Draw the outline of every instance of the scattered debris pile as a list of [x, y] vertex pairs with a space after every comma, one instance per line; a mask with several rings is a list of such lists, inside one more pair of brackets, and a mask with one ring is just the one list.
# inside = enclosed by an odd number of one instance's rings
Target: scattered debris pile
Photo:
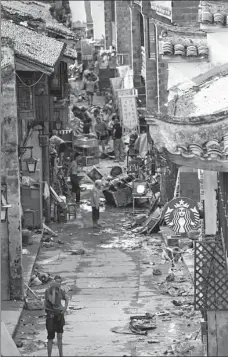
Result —
[[145, 315], [133, 316], [130, 317], [130, 321], [128, 325], [124, 327], [115, 327], [111, 329], [112, 332], [122, 334], [130, 334], [147, 336], [148, 331], [151, 330], [156, 329], [157, 326], [156, 321], [156, 314], [152, 314], [147, 312]]

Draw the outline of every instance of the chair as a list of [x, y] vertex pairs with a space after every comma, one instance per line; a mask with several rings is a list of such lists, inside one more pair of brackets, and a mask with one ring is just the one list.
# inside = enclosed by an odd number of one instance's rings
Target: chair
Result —
[[77, 213], [76, 214], [77, 210], [77, 204], [75, 203], [71, 203], [73, 202], [67, 204], [67, 210], [69, 221], [71, 218], [76, 219]]

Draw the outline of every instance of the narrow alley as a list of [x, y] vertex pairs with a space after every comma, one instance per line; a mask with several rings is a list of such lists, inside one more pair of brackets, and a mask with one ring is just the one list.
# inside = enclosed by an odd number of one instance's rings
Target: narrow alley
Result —
[[[191, 279], [183, 265], [179, 264], [175, 273], [175, 284], [181, 292], [179, 298], [175, 292], [170, 295], [164, 293], [168, 286], [166, 281], [171, 265], [161, 259], [163, 245], [159, 233], [151, 236], [140, 236], [125, 228], [131, 219], [132, 209], [117, 209], [108, 207], [101, 213], [102, 229], [98, 231], [91, 229], [91, 214], [88, 210], [88, 206], [82, 202], [82, 207], [75, 221], [69, 222], [63, 227], [59, 226], [53, 227], [54, 231], [58, 231], [58, 237], [54, 239], [54, 246], [50, 248], [41, 247], [40, 253], [36, 265], [41, 270], [51, 275], [60, 274], [63, 279], [63, 286], [68, 292], [70, 298], [63, 338], [64, 356], [76, 356], [80, 355], [89, 356], [157, 356], [173, 354], [178, 342], [191, 340], [193, 344], [198, 337], [200, 316], [193, 310], [193, 287]], [[14, 341], [22, 342], [21, 355], [26, 356], [46, 356], [46, 340], [45, 317], [43, 311], [32, 311], [24, 310]], [[147, 336], [132, 334], [128, 327], [131, 316], [148, 313], [156, 315], [156, 328], [149, 331]], [[46, 286], [32, 288], [39, 296], [44, 293]], [[53, 356], [58, 355], [57, 344], [53, 345]], [[159, 269], [162, 274], [158, 276], [152, 274], [154, 269]], [[174, 305], [174, 299], [178, 299], [179, 307]], [[74, 251], [79, 251], [81, 255], [74, 255]], [[65, 244], [60, 245], [59, 240]]]

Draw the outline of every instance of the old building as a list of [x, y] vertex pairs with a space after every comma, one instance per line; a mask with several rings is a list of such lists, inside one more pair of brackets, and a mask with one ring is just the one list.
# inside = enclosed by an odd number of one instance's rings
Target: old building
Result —
[[[22, 243], [22, 227], [37, 228], [42, 227], [43, 215], [48, 221], [50, 213], [50, 194], [44, 199], [44, 187], [50, 185], [49, 154], [49, 135], [50, 129], [56, 129], [55, 122], [60, 121], [63, 130], [66, 126], [68, 121], [68, 87], [67, 64], [75, 60], [77, 54], [69, 45], [74, 42], [75, 34], [52, 17], [50, 11], [50, 5], [39, 2], [28, 3], [23, 1], [19, 2], [15, 1], [9, 2], [3, 0], [2, 5], [1, 36], [3, 45], [1, 65], [3, 76], [2, 86], [3, 108], [2, 136], [1, 141], [2, 155], [1, 174], [3, 211], [7, 212], [1, 225], [2, 249], [2, 300], [23, 299]], [[35, 169], [31, 170], [31, 158]]]
[[179, 36], [178, 30], [183, 35], [192, 28], [199, 27], [198, 20], [198, 1], [187, 2], [173, 1], [104, 1], [105, 13], [105, 32], [106, 48], [113, 45], [116, 46], [117, 53], [125, 54], [128, 59], [128, 64], [133, 68], [135, 87], [138, 89], [141, 99], [145, 98], [144, 102], [147, 107], [161, 113], [167, 111], [168, 93], [168, 63], [163, 57], [159, 47], [159, 39], [167, 29], [174, 32]]

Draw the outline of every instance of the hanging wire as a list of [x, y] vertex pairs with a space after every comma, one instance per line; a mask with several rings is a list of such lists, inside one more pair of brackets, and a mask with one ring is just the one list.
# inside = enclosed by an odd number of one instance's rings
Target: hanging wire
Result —
[[44, 75], [44, 73], [42, 73], [42, 75], [40, 77], [34, 84], [28, 85], [23, 81], [17, 73], [16, 71], [15, 73], [16, 75], [23, 85], [29, 88], [34, 86], [39, 83]]

